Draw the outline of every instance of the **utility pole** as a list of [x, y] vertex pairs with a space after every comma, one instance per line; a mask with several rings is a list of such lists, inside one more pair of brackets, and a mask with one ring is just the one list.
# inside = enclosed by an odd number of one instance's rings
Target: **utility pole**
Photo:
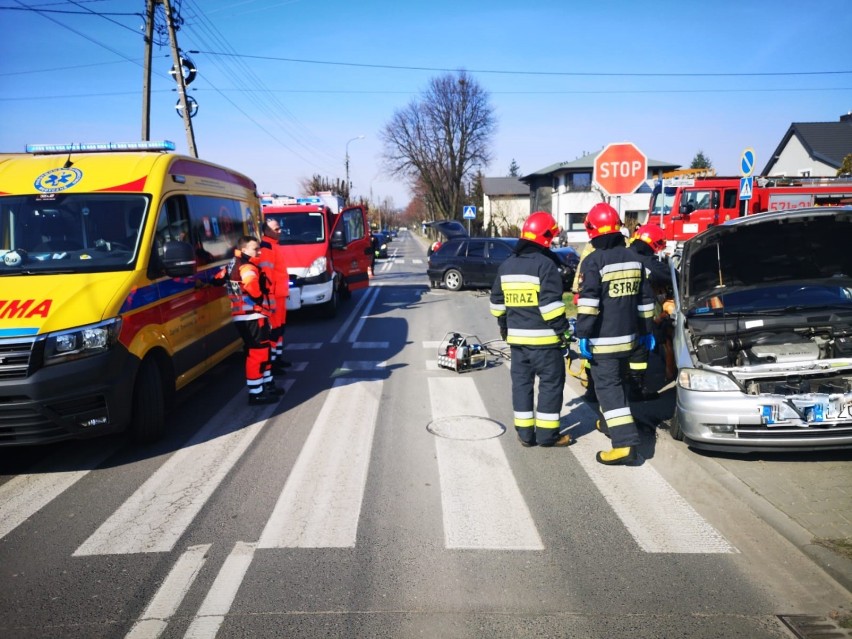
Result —
[[151, 72], [152, 52], [154, 21], [154, 0], [146, 0], [145, 14], [146, 18], [144, 40], [145, 46], [143, 72], [142, 137], [142, 141], [150, 141], [150, 120]]
[[198, 157], [192, 125], [190, 111], [187, 99], [185, 80], [183, 74], [183, 67], [179, 49], [177, 44], [177, 40], [170, 0], [156, 0], [162, 3], [164, 7], [172, 54], [175, 73], [175, 77], [178, 87], [179, 101], [187, 137], [187, 141], [189, 152], [193, 157]]

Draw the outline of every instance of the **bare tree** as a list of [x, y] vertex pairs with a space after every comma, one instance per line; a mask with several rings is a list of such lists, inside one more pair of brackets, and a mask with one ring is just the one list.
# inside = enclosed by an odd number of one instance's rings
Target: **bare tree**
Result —
[[348, 203], [350, 194], [348, 185], [345, 180], [339, 178], [333, 179], [315, 174], [309, 178], [301, 178], [299, 185], [305, 195], [312, 195], [322, 191], [329, 191], [335, 194], [343, 197]]
[[396, 111], [380, 135], [384, 145], [383, 154], [386, 165], [392, 174], [407, 178], [413, 186], [419, 183], [423, 186], [426, 207], [433, 217], [452, 218], [460, 215], [465, 193], [465, 183], [477, 168], [487, 166], [491, 159], [489, 145], [497, 124], [487, 94], [473, 78], [463, 71], [431, 79], [427, 89], [404, 109]]

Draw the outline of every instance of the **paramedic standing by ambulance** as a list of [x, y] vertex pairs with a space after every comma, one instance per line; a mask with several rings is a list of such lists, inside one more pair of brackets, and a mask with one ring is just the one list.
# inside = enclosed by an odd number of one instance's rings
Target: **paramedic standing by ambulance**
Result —
[[286, 248], [279, 243], [280, 227], [278, 220], [273, 217], [267, 217], [264, 223], [261, 242], [261, 248], [259, 262], [264, 274], [270, 283], [272, 314], [270, 318], [270, 353], [271, 369], [273, 373], [281, 373], [292, 364], [283, 359], [283, 351], [284, 347], [283, 338], [285, 330], [287, 313], [286, 304], [289, 293], [289, 275], [287, 267]]
[[[521, 235], [512, 255], [501, 264], [491, 292], [490, 303], [491, 313], [497, 318], [501, 336], [511, 347], [511, 371], [514, 424], [522, 446], [564, 447], [573, 443], [570, 434], [559, 435], [559, 426], [566, 372], [563, 351], [567, 346], [570, 327], [565, 312], [562, 281], [555, 259], [550, 250], [552, 240], [558, 232], [556, 221], [549, 213], [539, 211], [531, 214], [524, 224]], [[537, 406], [533, 401], [536, 375], [539, 379]]]
[[246, 356], [245, 370], [249, 405], [272, 403], [278, 401], [281, 392], [272, 382], [269, 367], [269, 317], [271, 313], [266, 300], [265, 276], [255, 262], [260, 252], [260, 244], [256, 238], [249, 236], [244, 236], [239, 239], [233, 258], [226, 268], [224, 277], [231, 304], [232, 319], [236, 328], [244, 343]]
[[626, 394], [628, 359], [638, 343], [650, 351], [654, 347], [651, 326], [655, 302], [645, 282], [645, 266], [634, 251], [627, 248], [618, 213], [607, 203], [597, 203], [586, 216], [585, 226], [595, 250], [588, 255], [580, 267], [580, 288], [575, 329], [580, 352], [591, 364], [591, 371], [603, 421], [598, 427], [611, 438], [612, 450], [597, 452], [596, 461], [606, 465], [629, 464], [636, 460], [639, 434], [629, 406]]

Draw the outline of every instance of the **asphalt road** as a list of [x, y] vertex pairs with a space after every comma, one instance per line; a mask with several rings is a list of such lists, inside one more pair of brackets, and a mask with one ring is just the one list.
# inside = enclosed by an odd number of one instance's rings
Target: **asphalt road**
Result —
[[498, 337], [485, 294], [475, 291], [450, 292], [427, 287], [424, 247], [406, 232], [390, 246], [390, 259], [378, 262], [370, 288], [353, 296], [335, 321], [293, 315], [288, 323], [286, 357], [295, 364], [282, 381], [289, 390], [277, 406], [247, 407], [240, 358], [233, 358], [178, 396], [166, 441], [138, 448], [117, 437], [27, 450], [0, 450], [0, 637], [573, 637], [610, 639], [643, 637], [774, 638], [793, 637], [781, 617], [849, 615], [850, 593], [728, 489], [711, 467], [663, 433], [647, 431], [641, 466], [608, 468], [594, 463], [594, 453], [609, 444], [594, 428], [594, 410], [578, 399], [576, 382], [568, 382], [562, 422], [579, 440], [568, 449], [522, 449], [512, 432], [508, 361], [493, 356], [483, 369], [460, 373], [437, 367], [438, 348], [449, 332], [467, 333], [484, 342]]

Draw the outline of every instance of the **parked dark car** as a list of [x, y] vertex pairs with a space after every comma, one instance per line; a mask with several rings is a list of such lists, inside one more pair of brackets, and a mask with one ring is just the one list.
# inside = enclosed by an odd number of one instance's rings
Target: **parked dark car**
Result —
[[373, 232], [372, 237], [374, 240], [373, 245], [375, 253], [375, 257], [378, 259], [388, 259], [388, 246], [387, 248], [388, 241], [387, 236], [381, 232]]
[[491, 288], [500, 264], [508, 258], [517, 242], [517, 238], [483, 238], [457, 237], [446, 241], [429, 257], [427, 272], [432, 287], [436, 288], [442, 285], [449, 290], [456, 291], [466, 287], [474, 287]]
[[580, 259], [579, 253], [575, 248], [568, 246], [553, 249], [553, 253], [557, 255], [560, 261], [561, 265], [559, 270], [562, 278], [563, 286], [563, 291], [569, 291], [571, 290]]

